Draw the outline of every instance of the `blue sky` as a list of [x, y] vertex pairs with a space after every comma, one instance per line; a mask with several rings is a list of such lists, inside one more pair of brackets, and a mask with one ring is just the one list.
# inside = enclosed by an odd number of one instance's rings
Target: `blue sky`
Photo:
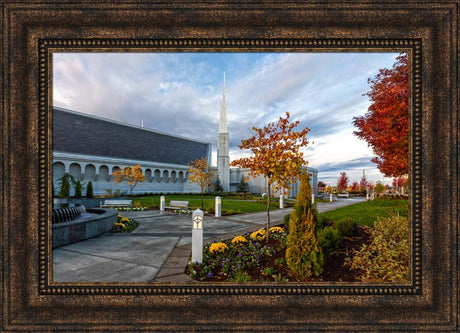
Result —
[[227, 116], [230, 141], [230, 160], [237, 158], [245, 154], [236, 147], [242, 140], [250, 137], [252, 126], [261, 127], [283, 116], [289, 111], [292, 119], [300, 121], [300, 127], [310, 127], [309, 145], [305, 152], [308, 165], [319, 170], [319, 179], [329, 184], [336, 184], [340, 171], [346, 171], [351, 182], [360, 180], [364, 169], [369, 180], [388, 183], [392, 180], [383, 177], [370, 160], [374, 155], [367, 143], [353, 135], [352, 117], [365, 114], [370, 103], [367, 96], [362, 96], [370, 89], [366, 79], [377, 74], [380, 68], [391, 68], [398, 54], [394, 53], [97, 53], [53, 53], [53, 102], [56, 106], [140, 126], [141, 122], [147, 128], [210, 142], [213, 146], [213, 164], [215, 164], [223, 75], [226, 71]]

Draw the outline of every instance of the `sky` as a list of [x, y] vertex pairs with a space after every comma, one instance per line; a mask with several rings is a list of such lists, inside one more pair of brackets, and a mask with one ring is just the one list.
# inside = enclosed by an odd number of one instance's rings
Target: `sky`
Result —
[[262, 127], [271, 122], [276, 121], [288, 111], [293, 121], [299, 120], [299, 129], [307, 127], [311, 130], [307, 136], [309, 144], [304, 153], [309, 166], [319, 170], [319, 180], [331, 185], [336, 185], [341, 172], [346, 172], [351, 183], [360, 180], [364, 169], [368, 180], [391, 183], [391, 179], [384, 177], [370, 160], [375, 156], [367, 143], [354, 135], [353, 117], [364, 115], [371, 103], [365, 93], [369, 91], [368, 78], [373, 77], [382, 68], [392, 68], [398, 53], [103, 53], [91, 52], [87, 53], [53, 53], [53, 105], [64, 108], [130, 124], [177, 135], [211, 143], [213, 148], [213, 165], [216, 165], [216, 155], [220, 108], [223, 86], [223, 76], [225, 71], [228, 128], [230, 144], [230, 160], [249, 154], [237, 148], [241, 141], [252, 136], [252, 127]]

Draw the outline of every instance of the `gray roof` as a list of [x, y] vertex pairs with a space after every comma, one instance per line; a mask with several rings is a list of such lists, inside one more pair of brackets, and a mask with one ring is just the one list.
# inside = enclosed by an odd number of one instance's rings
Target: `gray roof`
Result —
[[210, 149], [210, 144], [150, 130], [109, 120], [55, 107], [53, 107], [53, 151], [106, 157], [165, 163], [185, 165], [196, 158], [207, 157]]

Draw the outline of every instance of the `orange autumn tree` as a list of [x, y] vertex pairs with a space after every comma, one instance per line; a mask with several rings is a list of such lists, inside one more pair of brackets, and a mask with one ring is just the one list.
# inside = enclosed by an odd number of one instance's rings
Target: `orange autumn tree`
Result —
[[244, 168], [249, 168], [250, 172], [248, 178], [251, 176], [255, 178], [260, 175], [264, 176], [267, 180], [267, 221], [266, 228], [267, 242], [269, 238], [270, 218], [269, 209], [270, 205], [271, 191], [284, 190], [289, 189], [291, 184], [300, 174], [302, 166], [306, 165], [306, 161], [303, 158], [303, 153], [299, 151], [301, 147], [306, 147], [308, 143], [306, 136], [310, 129], [306, 127], [300, 131], [295, 131], [295, 127], [299, 124], [299, 120], [291, 123], [289, 122], [290, 114], [286, 111], [286, 118], [280, 117], [277, 123], [270, 123], [262, 128], [253, 127], [252, 129], [255, 133], [250, 139], [243, 140], [239, 148], [251, 150], [253, 156], [241, 158], [231, 162], [229, 165]]
[[211, 168], [206, 157], [202, 157], [201, 159], [197, 159], [189, 163], [189, 178], [190, 182], [194, 183], [200, 186], [201, 192], [201, 208], [203, 211], [203, 194], [206, 188], [207, 187], [212, 185], [215, 176], [215, 172]]
[[371, 103], [365, 115], [353, 118], [353, 125], [359, 129], [353, 133], [358, 137], [365, 140], [377, 156], [371, 160], [377, 164], [378, 169], [387, 177], [396, 177], [408, 174], [408, 158], [409, 154], [408, 150], [409, 146], [408, 139], [409, 128], [408, 124], [409, 120], [408, 107], [408, 78], [409, 74], [408, 63], [408, 54], [403, 54], [397, 57], [397, 62], [394, 64], [392, 69], [380, 69], [378, 74], [373, 78], [367, 79], [371, 89], [366, 95], [369, 96]]
[[114, 176], [113, 180], [116, 185], [122, 182], [127, 182], [129, 186], [130, 190], [130, 195], [132, 195], [132, 192], [136, 185], [141, 184], [145, 180], [145, 176], [142, 172], [140, 164], [135, 166], [126, 166], [123, 170], [119, 169], [115, 170], [112, 175]]

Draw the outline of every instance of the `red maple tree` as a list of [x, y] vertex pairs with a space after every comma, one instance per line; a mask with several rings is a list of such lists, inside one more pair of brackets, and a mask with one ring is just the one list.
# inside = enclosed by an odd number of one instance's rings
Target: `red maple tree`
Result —
[[354, 117], [353, 125], [359, 129], [353, 133], [360, 138], [366, 140], [377, 156], [371, 160], [377, 164], [378, 169], [387, 177], [396, 177], [408, 174], [408, 138], [409, 128], [408, 124], [409, 120], [408, 113], [408, 77], [409, 73], [408, 64], [408, 54], [406, 53], [397, 57], [397, 62], [394, 64], [392, 69], [380, 69], [378, 74], [374, 77], [368, 79], [371, 90], [365, 94], [370, 98], [372, 103], [364, 116]]
[[354, 181], [351, 187], [351, 190], [354, 191], [360, 190], [359, 189], [359, 183], [355, 181], [355, 183]]
[[338, 180], [337, 187], [339, 192], [344, 191], [347, 189], [348, 185], [349, 178], [348, 177], [346, 173], [347, 172], [341, 172], [340, 175], [341, 175], [339, 179]]

